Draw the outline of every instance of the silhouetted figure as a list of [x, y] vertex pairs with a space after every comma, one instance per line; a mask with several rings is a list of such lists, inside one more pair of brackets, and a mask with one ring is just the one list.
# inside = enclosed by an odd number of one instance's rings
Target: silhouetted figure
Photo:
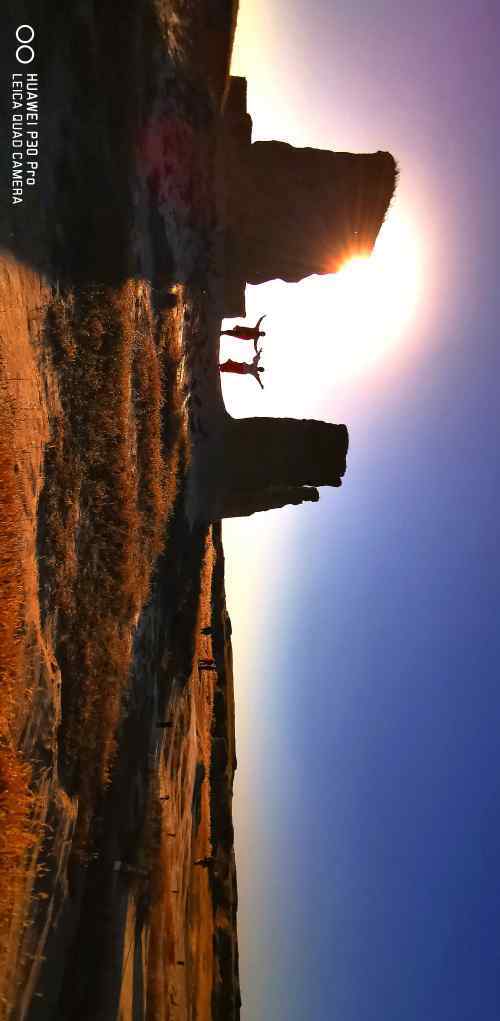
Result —
[[248, 340], [253, 340], [255, 344], [261, 336], [266, 336], [265, 331], [260, 331], [260, 325], [265, 315], [262, 315], [253, 328], [242, 325], [237, 325], [231, 329], [221, 331], [221, 336], [224, 335], [231, 336], [237, 339]]
[[202, 867], [203, 868], [207, 868], [211, 866], [217, 860], [212, 856], [207, 856], [193, 861], [193, 865]]
[[217, 669], [216, 663], [214, 659], [210, 659], [200, 659], [198, 662], [198, 670], [209, 670], [216, 671]]
[[150, 870], [135, 864], [130, 864], [120, 860], [115, 860], [113, 866], [113, 871], [116, 872], [126, 873], [141, 878], [149, 878], [150, 874]]
[[265, 371], [263, 367], [258, 366], [261, 354], [260, 349], [255, 356], [251, 363], [241, 362], [237, 362], [229, 359], [219, 365], [220, 371], [243, 375], [251, 375], [255, 378], [262, 389], [264, 389], [264, 387], [259, 374]]

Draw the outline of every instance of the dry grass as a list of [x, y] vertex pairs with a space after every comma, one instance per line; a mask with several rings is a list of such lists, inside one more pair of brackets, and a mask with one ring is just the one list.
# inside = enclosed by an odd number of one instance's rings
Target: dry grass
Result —
[[0, 938], [3, 943], [17, 895], [23, 880], [22, 866], [26, 850], [32, 845], [34, 838], [31, 816], [33, 797], [30, 789], [31, 767], [22, 760], [12, 735], [23, 671], [23, 649], [21, 636], [24, 587], [23, 582], [23, 555], [22, 518], [15, 459], [13, 411], [5, 385], [0, 384]]
[[[201, 636], [201, 628], [212, 625], [212, 578], [216, 560], [216, 552], [212, 538], [211, 528], [206, 540], [205, 557], [203, 567], [203, 579], [200, 595], [198, 626], [198, 643], [197, 655], [201, 658], [211, 658], [213, 654], [212, 638]], [[197, 716], [203, 724], [197, 728], [198, 756], [205, 766], [206, 781], [204, 785], [204, 795], [208, 798], [206, 817], [209, 826], [210, 821], [209, 800], [210, 791], [209, 784], [212, 747], [212, 724], [214, 697], [214, 675], [204, 675], [205, 684], [203, 688], [203, 701], [198, 708]], [[208, 831], [208, 842], [211, 837]]]
[[[210, 776], [214, 675], [210, 671], [200, 675], [193, 661], [212, 654], [211, 637], [200, 636], [200, 629], [211, 622], [211, 582], [216, 553], [209, 533], [201, 539], [199, 576], [189, 596], [192, 603], [190, 640], [193, 650], [190, 661], [191, 680], [186, 695], [185, 716], [178, 714], [165, 766], [172, 768], [176, 777], [188, 777], [189, 761], [197, 763], [190, 783], [184, 780], [178, 795], [169, 805], [169, 813], [175, 812], [176, 823], [167, 825], [157, 794], [158, 775], [154, 775], [146, 815], [143, 856], [151, 868], [149, 892], [150, 906], [147, 980], [146, 1021], [154, 1021], [158, 1018], [174, 1018], [178, 1015], [176, 973], [176, 943], [184, 930], [186, 963], [192, 990], [194, 1016], [206, 1017], [211, 989], [212, 961], [212, 906], [208, 875], [204, 869], [191, 869], [191, 860], [211, 854], [210, 827]], [[187, 854], [189, 887], [184, 908], [172, 900], [171, 888], [174, 856], [177, 852], [175, 871], [185, 869]], [[174, 826], [181, 833], [185, 818], [191, 819], [190, 840], [175, 849], [166, 831]], [[196, 722], [193, 730], [188, 722], [193, 716]]]
[[120, 288], [89, 288], [54, 302], [47, 315], [46, 330], [59, 372], [62, 415], [56, 424], [47, 463], [44, 508], [47, 555], [47, 598], [57, 616], [57, 654], [62, 674], [62, 761], [70, 786], [81, 795], [77, 843], [84, 844], [98, 796], [109, 781], [114, 759], [124, 690], [128, 687], [132, 631], [138, 614], [148, 597], [154, 563], [164, 544], [167, 523], [175, 498], [183, 437], [180, 398], [176, 398], [178, 357], [175, 312], [168, 312], [169, 325], [155, 323], [150, 308], [139, 301], [135, 285], [130, 281]]
[[160, 30], [170, 57], [174, 60], [178, 68], [182, 67], [184, 74], [193, 74], [200, 86], [208, 90], [218, 109], [223, 100], [228, 79], [239, 5], [237, 0], [212, 0], [211, 4], [195, 3], [190, 0], [172, 0], [166, 5], [163, 0], [155, 0], [154, 7]]
[[146, 999], [146, 1017], [147, 1021], [165, 1017], [165, 1010], [168, 999], [166, 984], [167, 965], [174, 963], [175, 948], [172, 936], [174, 925], [168, 889], [168, 883], [170, 879], [170, 868], [168, 848], [168, 838], [165, 832], [166, 827], [162, 820], [161, 804], [154, 796], [148, 807], [146, 818], [150, 818], [147, 826], [149, 839], [147, 853], [151, 868], [151, 874], [149, 891], [150, 909], [150, 931], [148, 949], [148, 961]]

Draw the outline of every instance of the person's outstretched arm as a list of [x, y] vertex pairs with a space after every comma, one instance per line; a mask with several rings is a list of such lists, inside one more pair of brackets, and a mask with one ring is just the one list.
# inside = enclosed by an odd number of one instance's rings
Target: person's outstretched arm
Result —
[[259, 384], [260, 388], [264, 390], [264, 387], [260, 377], [259, 368], [259, 363], [262, 351], [262, 349], [258, 349], [256, 354], [252, 361], [252, 374]]

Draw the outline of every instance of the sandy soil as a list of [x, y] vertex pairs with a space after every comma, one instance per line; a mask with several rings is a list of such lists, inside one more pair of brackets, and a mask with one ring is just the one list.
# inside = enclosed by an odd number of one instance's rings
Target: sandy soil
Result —
[[[64, 677], [57, 654], [57, 613], [45, 613], [40, 582], [47, 542], [39, 512], [46, 455], [61, 408], [57, 377], [44, 331], [44, 315], [55, 295], [95, 282], [116, 286], [133, 276], [138, 293], [158, 309], [166, 289], [179, 286], [179, 342], [184, 353], [181, 377], [195, 461], [203, 456], [203, 442], [224, 414], [217, 368], [220, 301], [217, 271], [217, 218], [211, 187], [214, 118], [227, 67], [228, 39], [235, 26], [232, 5], [144, 2], [116, 14], [116, 5], [81, 2], [64, 15], [54, 2], [8, 3], [0, 46], [0, 63], [5, 70], [0, 101], [0, 131], [3, 143], [11, 137], [6, 82], [13, 68], [12, 36], [19, 21], [39, 26], [37, 68], [44, 96], [43, 155], [38, 183], [21, 206], [11, 207], [9, 191], [0, 195], [0, 370], [15, 401], [18, 477], [23, 499], [26, 677], [20, 692], [17, 741], [34, 768], [37, 814], [44, 835], [25, 864], [25, 894], [16, 909], [0, 977], [1, 1016], [17, 1021], [238, 1017], [239, 1003], [236, 933], [236, 887], [231, 816], [232, 783], [235, 765], [230, 629], [224, 600], [223, 557], [219, 529], [196, 528], [185, 514], [185, 490], [181, 491], [152, 591], [130, 634], [134, 663], [120, 730], [116, 767], [87, 854], [75, 853], [73, 838], [80, 804], [59, 773], [58, 738]], [[205, 31], [212, 42], [208, 63], [199, 60]], [[214, 656], [217, 670], [199, 671], [198, 660]], [[191, 502], [202, 500], [203, 494], [191, 486]], [[214, 628], [211, 637], [199, 633], [206, 624]]]

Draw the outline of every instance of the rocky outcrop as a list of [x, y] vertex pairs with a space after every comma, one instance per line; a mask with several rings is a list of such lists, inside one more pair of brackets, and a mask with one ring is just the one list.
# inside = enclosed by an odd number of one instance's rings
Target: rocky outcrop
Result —
[[339, 486], [346, 469], [346, 455], [348, 447], [348, 433], [345, 425], [337, 425], [314, 420], [301, 420], [290, 418], [255, 417], [229, 420], [226, 427], [223, 448], [221, 452], [221, 480], [234, 491], [262, 491], [272, 487], [318, 486], [324, 485]]
[[225, 316], [244, 314], [244, 293], [246, 283], [258, 284], [275, 277], [295, 282], [311, 274], [334, 273], [348, 258], [371, 252], [395, 189], [397, 169], [391, 153], [354, 154], [295, 147], [281, 141], [251, 141], [251, 120], [246, 109], [246, 80], [232, 77], [221, 127], [219, 153], [219, 193], [224, 242], [225, 270]]
[[319, 498], [318, 487], [324, 485], [339, 487], [346, 468], [346, 457], [348, 446], [348, 434], [346, 426], [317, 421], [262, 417], [235, 419], [227, 416], [223, 426], [211, 443], [204, 444], [202, 457], [196, 460], [201, 469], [197, 481], [203, 492], [199, 513], [208, 521], [217, 521], [224, 517], [247, 516], [256, 512], [307, 502], [316, 502]]
[[276, 277], [289, 281], [297, 281], [311, 274], [333, 273], [352, 256], [371, 252], [394, 190], [396, 171], [394, 159], [389, 153], [359, 154], [337, 153], [309, 148], [298, 149], [283, 142], [254, 142], [245, 160], [246, 174], [242, 176], [240, 233], [247, 283], [257, 284]]
[[215, 925], [213, 935], [213, 947], [215, 964], [212, 997], [212, 1021], [239, 1021], [241, 1003], [237, 935], [237, 914], [238, 902], [232, 809], [234, 776], [237, 765], [236, 756], [235, 712], [232, 647], [230, 639], [231, 627], [225, 604], [224, 573], [224, 558], [220, 522], [212, 528], [212, 540], [217, 554], [212, 577], [212, 621], [215, 625], [212, 636], [212, 647], [218, 668], [214, 693], [212, 724], [212, 749], [210, 769], [210, 829], [212, 852], [215, 860], [209, 874]]
[[224, 505], [224, 518], [233, 517], [249, 516], [256, 512], [281, 508], [287, 505], [297, 505], [304, 502], [317, 502], [319, 498], [319, 492], [315, 487], [291, 486], [270, 486], [266, 489], [253, 491], [243, 490], [232, 490], [226, 495]]

